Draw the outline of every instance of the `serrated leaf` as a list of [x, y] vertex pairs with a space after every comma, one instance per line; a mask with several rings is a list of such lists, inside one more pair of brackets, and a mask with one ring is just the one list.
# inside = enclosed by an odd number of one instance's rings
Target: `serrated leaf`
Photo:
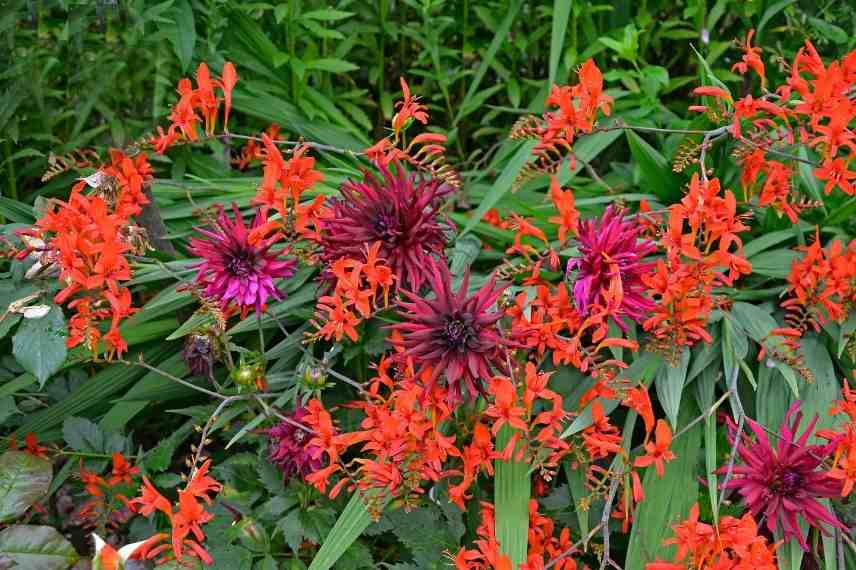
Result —
[[60, 369], [65, 361], [68, 352], [64, 336], [65, 332], [65, 320], [59, 307], [53, 306], [46, 316], [40, 319], [25, 319], [19, 326], [12, 340], [13, 344], [13, 354], [17, 360], [26, 371], [32, 373], [38, 380], [41, 388], [51, 375]]
[[13, 525], [0, 532], [0, 557], [5, 556], [15, 564], [14, 568], [38, 570], [65, 570], [74, 564], [79, 557], [73, 546], [53, 527], [30, 525]]
[[96, 424], [85, 418], [79, 417], [69, 417], [64, 420], [63, 425], [63, 438], [70, 447], [76, 451], [100, 453], [104, 452], [106, 439], [104, 433]]
[[13, 520], [23, 514], [34, 503], [45, 497], [52, 479], [52, 465], [48, 460], [18, 451], [8, 451], [0, 455], [0, 522], [5, 522]]

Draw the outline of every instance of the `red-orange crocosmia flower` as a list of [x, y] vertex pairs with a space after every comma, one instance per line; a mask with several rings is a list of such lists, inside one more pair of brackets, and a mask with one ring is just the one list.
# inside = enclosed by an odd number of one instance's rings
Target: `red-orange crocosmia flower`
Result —
[[670, 448], [672, 439], [672, 432], [668, 425], [663, 419], [657, 420], [655, 431], [655, 442], [650, 442], [645, 444], [645, 448], [646, 454], [636, 459], [634, 463], [635, 467], [646, 467], [652, 464], [655, 465], [656, 473], [661, 478], [664, 474], [664, 463], [672, 460], [676, 457]]

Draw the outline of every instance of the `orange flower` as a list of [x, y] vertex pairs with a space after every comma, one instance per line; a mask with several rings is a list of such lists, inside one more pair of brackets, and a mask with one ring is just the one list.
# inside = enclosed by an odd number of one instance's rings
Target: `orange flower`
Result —
[[560, 216], [549, 217], [548, 222], [559, 225], [558, 234], [560, 242], [564, 243], [568, 234], [576, 235], [578, 227], [579, 213], [576, 208], [573, 192], [571, 190], [563, 191], [556, 176], [551, 176], [550, 194], [554, 205]]
[[419, 97], [412, 96], [408, 85], [404, 78], [400, 77], [400, 84], [402, 89], [403, 99], [395, 103], [395, 107], [399, 111], [393, 116], [392, 123], [393, 132], [397, 140], [401, 133], [408, 125], [411, 119], [418, 121], [424, 125], [428, 123], [429, 117], [427, 111], [427, 107], [419, 103]]
[[627, 391], [623, 404], [629, 408], [637, 412], [642, 418], [645, 426], [646, 434], [650, 434], [654, 428], [655, 420], [652, 404], [646, 388], [643, 384], [638, 386]]
[[672, 438], [672, 433], [668, 425], [663, 419], [657, 421], [655, 432], [655, 442], [650, 442], [645, 444], [646, 455], [638, 458], [634, 461], [634, 466], [639, 467], [646, 467], [654, 463], [657, 475], [661, 478], [664, 474], [664, 463], [672, 460], [676, 457], [670, 449]]
[[507, 424], [511, 427], [524, 431], [528, 431], [528, 425], [523, 419], [525, 411], [522, 407], [516, 406], [516, 392], [514, 386], [511, 381], [506, 378], [496, 377], [490, 382], [488, 390], [494, 397], [494, 403], [489, 406], [484, 412], [486, 416], [496, 418], [492, 430], [493, 435], [498, 433], [502, 426]]
[[760, 47], [753, 47], [751, 43], [755, 30], [750, 28], [745, 41], [741, 46], [744, 52], [740, 62], [735, 63], [732, 67], [732, 71], [736, 71], [742, 75], [746, 74], [750, 67], [762, 78], [762, 86], [766, 81], [764, 64], [760, 57], [762, 51]]
[[138, 474], [140, 471], [139, 467], [133, 466], [130, 465], [121, 453], [115, 452], [112, 455], [112, 459], [113, 465], [111, 478], [109, 480], [110, 486], [115, 485], [120, 482], [131, 484], [133, 480], [133, 476]]

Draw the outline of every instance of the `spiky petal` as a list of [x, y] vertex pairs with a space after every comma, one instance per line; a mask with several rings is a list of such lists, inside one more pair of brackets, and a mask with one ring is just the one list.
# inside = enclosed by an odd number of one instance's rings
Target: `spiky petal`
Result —
[[[803, 518], [808, 524], [826, 533], [823, 523], [846, 531], [844, 525], [820, 503], [818, 499], [839, 497], [842, 487], [841, 481], [830, 478], [821, 467], [824, 461], [835, 449], [837, 441], [822, 445], [807, 445], [818, 419], [814, 418], [797, 440], [796, 433], [803, 415], [798, 411], [800, 402], [796, 401], [788, 410], [777, 434], [777, 446], [772, 446], [764, 429], [756, 422], [747, 418], [746, 422], [756, 437], [754, 442], [743, 434], [738, 450], [742, 463], [733, 467], [733, 477], [723, 487], [737, 490], [754, 517], [763, 514], [768, 529], [773, 532], [781, 525], [785, 540], [795, 537], [804, 550], [808, 550], [808, 546], [799, 526], [798, 517]], [[729, 422], [729, 437], [733, 443], [737, 436], [734, 424]], [[717, 473], [725, 474], [728, 467], [721, 467]]]
[[427, 266], [428, 282], [434, 293], [434, 298], [426, 299], [411, 291], [402, 291], [407, 300], [399, 302], [399, 314], [406, 320], [391, 327], [402, 333], [400, 345], [404, 350], [398, 357], [404, 361], [411, 358], [419, 374], [430, 368], [431, 372], [426, 385], [426, 392], [431, 390], [441, 374], [445, 375], [449, 403], [453, 405], [463, 400], [465, 387], [467, 396], [471, 398], [485, 391], [485, 383], [492, 375], [492, 370], [502, 362], [508, 341], [498, 332], [496, 324], [503, 314], [493, 307], [505, 286], [497, 287], [494, 276], [473, 295], [468, 296], [469, 272], [465, 274], [459, 290], [452, 292], [452, 277], [446, 265], [432, 260]]
[[279, 253], [270, 251], [278, 236], [251, 243], [249, 237], [252, 230], [266, 223], [266, 212], [259, 209], [249, 229], [244, 223], [237, 205], [233, 203], [234, 220], [227, 215], [223, 207], [219, 205], [219, 213], [214, 230], [196, 228], [206, 239], [192, 238], [190, 251], [204, 259], [195, 266], [198, 270], [196, 281], [204, 286], [206, 295], [221, 302], [224, 306], [233, 303], [242, 309], [253, 308], [259, 313], [269, 298], [282, 299], [282, 295], [274, 284], [274, 279], [291, 277], [296, 272], [297, 262], [291, 258], [280, 259]]
[[640, 226], [624, 219], [623, 210], [609, 206], [599, 220], [590, 219], [579, 223], [579, 248], [580, 256], [569, 260], [566, 271], [568, 278], [575, 269], [574, 296], [577, 311], [586, 316], [595, 305], [608, 310], [615, 321], [623, 330], [625, 326], [621, 317], [627, 317], [637, 322], [641, 321], [654, 306], [653, 302], [644, 295], [645, 287], [642, 277], [654, 264], [643, 262], [644, 258], [655, 250], [655, 245], [650, 241], [638, 240]]
[[379, 257], [385, 260], [396, 276], [396, 283], [417, 292], [428, 277], [428, 259], [442, 258], [451, 224], [440, 218], [439, 211], [443, 197], [454, 190], [438, 179], [418, 177], [407, 173], [401, 165], [396, 164], [391, 169], [380, 165], [380, 179], [366, 170], [362, 182], [346, 181], [340, 188], [341, 197], [330, 202], [330, 216], [322, 220], [322, 260], [329, 266], [342, 257], [363, 260], [367, 246], [381, 242]]
[[[270, 443], [269, 459], [279, 466], [283, 473], [286, 481], [294, 476], [303, 477], [323, 467], [322, 452], [321, 448], [308, 444], [312, 437], [311, 433], [292, 423], [282, 421], [267, 432]], [[291, 414], [290, 419], [297, 423], [301, 423], [308, 414], [305, 408], [299, 407]]]

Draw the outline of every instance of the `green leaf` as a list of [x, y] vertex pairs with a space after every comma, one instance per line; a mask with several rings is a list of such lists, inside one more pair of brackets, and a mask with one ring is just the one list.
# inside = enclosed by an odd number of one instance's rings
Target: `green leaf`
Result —
[[0, 455], [0, 522], [8, 522], [20, 516], [34, 503], [45, 497], [52, 478], [52, 465], [48, 460], [18, 451], [8, 451]]
[[[717, 466], [717, 435], [716, 412], [710, 414], [705, 418], [704, 427], [705, 468], [707, 479], [709, 497], [714, 520], [718, 525], [719, 517], [718, 490], [718, 477], [716, 473]], [[695, 385], [697, 402], [700, 410], [707, 413], [714, 403], [715, 388], [717, 381], [717, 374], [715, 368], [706, 367], [699, 380]]]
[[191, 65], [196, 38], [195, 22], [192, 5], [189, 0], [177, 0], [168, 14], [173, 19], [162, 25], [166, 36], [171, 43], [181, 63], [182, 71], [186, 72]]
[[[698, 494], [697, 469], [698, 457], [698, 449], [701, 442], [701, 424], [697, 424], [673, 441], [672, 449], [677, 458], [666, 464], [663, 478], [658, 478], [653, 467], [646, 468], [643, 483], [645, 499], [638, 507], [631, 532], [626, 562], [622, 567], [638, 569], [644, 568], [646, 563], [658, 560], [674, 560], [674, 546], [664, 547], [663, 540], [672, 534], [671, 526], [686, 518], [690, 508], [697, 500]], [[687, 405], [682, 408], [679, 423], [683, 426], [687, 425], [698, 412], [693, 405]]]
[[462, 275], [476, 259], [481, 251], [482, 243], [479, 238], [471, 234], [467, 234], [456, 240], [450, 256], [450, 271], [454, 276]]
[[550, 48], [548, 86], [551, 86], [555, 83], [557, 71], [564, 45], [564, 41], [571, 9], [572, 1], [568, 0], [554, 0], [552, 19], [551, 42]]
[[65, 320], [59, 307], [52, 306], [48, 314], [39, 319], [24, 319], [13, 338], [13, 355], [25, 370], [33, 374], [38, 380], [41, 388], [51, 375], [60, 369], [66, 358], [67, 352], [66, 342], [63, 336], [65, 332]]
[[782, 0], [768, 6], [764, 12], [758, 24], [755, 39], [755, 43], [759, 45], [765, 28], [768, 22], [776, 15], [789, 5], [794, 3], [798, 0]]
[[537, 141], [524, 141], [519, 147], [480, 203], [478, 207], [461, 230], [461, 235], [468, 233], [482, 218], [502, 197], [511, 187], [519, 172], [531, 157], [532, 151]]
[[713, 85], [722, 89], [731, 96], [730, 90], [725, 83], [720, 80], [713, 72], [705, 58], [696, 50], [694, 46], [690, 45], [691, 48], [696, 55], [702, 68], [705, 72], [705, 76]]
[[309, 70], [316, 70], [325, 71], [333, 73], [342, 73], [359, 69], [357, 65], [340, 59], [330, 58], [324, 58], [306, 62], [306, 68]]
[[47, 526], [25, 525], [13, 525], [0, 532], [0, 558], [7, 557], [15, 564], [14, 568], [38, 570], [65, 570], [74, 564], [79, 557], [73, 546], [54, 528]]
[[352, 496], [350, 500], [316, 554], [307, 570], [329, 570], [347, 549], [372, 522], [372, 518], [358, 489]]
[[669, 203], [679, 200], [681, 196], [681, 181], [673, 172], [670, 164], [659, 152], [632, 130], [625, 130], [632, 155], [639, 166], [644, 187], [657, 195], [662, 202]]
[[349, 18], [355, 14], [350, 12], [327, 8], [325, 9], [319, 9], [305, 12], [300, 15], [300, 18], [305, 19], [311, 19], [323, 21], [336, 21]]
[[[508, 40], [510, 30], [513, 22], [523, 3], [523, 0], [511, 0], [505, 12], [505, 16], [497, 29], [491, 42], [482, 57], [479, 66], [463, 100], [460, 104], [458, 114], [452, 122], [452, 127], [456, 127], [462, 116], [462, 111], [468, 107], [471, 99], [476, 96], [481, 82], [492, 63], [501, 45]], [[480, 215], [476, 221], [480, 220]], [[510, 179], [513, 181], [514, 177]]]
[[790, 273], [792, 262], [799, 257], [802, 257], [800, 253], [791, 249], [777, 249], [760, 253], [748, 259], [752, 266], [752, 273], [754, 274], [782, 279], [786, 278]]
[[92, 453], [109, 453], [125, 451], [125, 438], [119, 433], [106, 434], [99, 426], [86, 418], [78, 417], [67, 417], [63, 423], [63, 437], [70, 447], [77, 451]]
[[[834, 400], [838, 399], [840, 387], [832, 359], [828, 351], [815, 334], [808, 334], [802, 338], [800, 344], [804, 358], [804, 363], [812, 373], [814, 377], [813, 382], [807, 382], [803, 383], [800, 390], [801, 410], [808, 419], [818, 416], [819, 420], [815, 429], [821, 430], [835, 427], [839, 419], [827, 413]], [[820, 437], [814, 436], [810, 443], [821, 443]]]
[[[527, 553], [529, 520], [528, 507], [530, 496], [530, 480], [527, 463], [515, 461], [513, 456], [507, 461], [496, 459], [495, 464], [495, 481], [494, 496], [496, 523], [496, 538], [500, 545], [500, 551], [511, 559], [511, 568], [517, 568], [526, 561]], [[513, 435], [513, 429], [506, 425], [501, 428], [497, 437], [496, 448], [499, 453], [503, 451]]]
[[564, 464], [566, 474], [568, 481], [568, 488], [573, 502], [573, 506], [576, 513], [581, 535], [586, 536], [589, 531], [589, 522], [590, 518], [589, 513], [590, 509], [579, 508], [580, 501], [584, 498], [590, 495], [586, 485], [586, 475], [584, 470], [577, 468], [573, 468], [570, 461], [566, 461]]
[[686, 380], [690, 357], [690, 351], [686, 346], [681, 354], [680, 362], [676, 363], [676, 366], [667, 365], [660, 368], [655, 381], [658, 398], [666, 413], [673, 428], [677, 426], [678, 412], [679, 414], [682, 393]]

